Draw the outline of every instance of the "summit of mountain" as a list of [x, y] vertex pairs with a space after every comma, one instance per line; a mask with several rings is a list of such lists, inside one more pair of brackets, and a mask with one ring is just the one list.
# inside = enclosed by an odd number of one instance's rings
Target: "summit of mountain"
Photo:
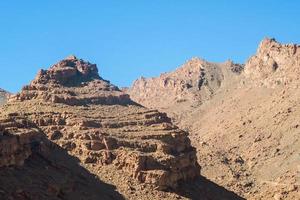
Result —
[[134, 82], [131, 88], [127, 89], [126, 91], [133, 100], [149, 108], [155, 108], [167, 113], [174, 118], [184, 118], [186, 112], [188, 113], [191, 106], [197, 106], [202, 104], [210, 99], [223, 88], [224, 88], [239, 80], [240, 75], [243, 71], [243, 65], [237, 64], [229, 60], [222, 63], [213, 63], [196, 57], [189, 60], [174, 71], [162, 74], [158, 77], [150, 78], [146, 78], [142, 77]]

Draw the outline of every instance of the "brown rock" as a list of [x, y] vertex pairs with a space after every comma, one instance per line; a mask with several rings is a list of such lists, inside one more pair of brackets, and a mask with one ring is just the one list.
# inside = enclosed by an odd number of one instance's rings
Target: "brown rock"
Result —
[[35, 79], [28, 86], [24, 86], [22, 91], [11, 98], [11, 100], [17, 100], [22, 101], [34, 99], [40, 99], [48, 102], [57, 103], [62, 103], [72, 105], [101, 104], [106, 104], [110, 105], [115, 104], [134, 104], [134, 102], [130, 99], [128, 95], [122, 92], [115, 86], [99, 77], [97, 66], [88, 62], [86, 62], [73, 56], [71, 56], [54, 65], [48, 70], [40, 70]]
[[[32, 154], [32, 150], [36, 150], [39, 146], [41, 141], [41, 133], [37, 129], [33, 128], [27, 129], [28, 123], [22, 119], [12, 119], [6, 118], [8, 119], [0, 119], [0, 152], [1, 156], [0, 157], [0, 167], [17, 166], [22, 166], [25, 160]], [[18, 131], [15, 131], [17, 127]]]
[[[256, 54], [248, 60], [243, 71], [240, 66], [234, 66], [228, 62], [226, 67], [198, 60], [191, 60], [175, 71], [163, 74], [159, 77], [153, 78], [143, 78], [135, 82], [132, 88], [126, 89], [133, 99], [144, 106], [166, 112], [171, 116], [176, 125], [184, 130], [189, 130], [192, 143], [197, 149], [197, 155], [201, 168], [201, 174], [221, 186], [247, 199], [299, 199], [299, 187], [294, 189], [293, 185], [299, 185], [299, 171], [300, 137], [297, 124], [300, 118], [299, 84], [300, 80], [300, 55], [299, 44], [281, 44], [272, 39], [266, 39], [261, 42]], [[170, 151], [170, 146], [160, 145], [159, 148], [166, 152]], [[197, 83], [201, 83], [201, 87], [197, 87]]]
[[269, 87], [273, 87], [277, 85], [286, 85], [288, 84], [294, 87], [297, 87], [299, 81], [300, 67], [300, 45], [294, 44], [280, 44], [274, 39], [265, 38], [260, 44], [256, 54], [249, 59], [245, 66], [245, 75], [251, 79], [256, 81], [258, 86], [261, 84]]
[[171, 120], [166, 115], [155, 110], [150, 110], [138, 105], [130, 99], [128, 95], [98, 76], [97, 66], [74, 57], [70, 57], [52, 66], [49, 70], [42, 70], [29, 86], [24, 87], [22, 91], [10, 100], [9, 104], [0, 111], [2, 115], [12, 113], [19, 112], [38, 125], [48, 138], [66, 150], [72, 155], [80, 159], [82, 165], [94, 172], [101, 177], [105, 175], [98, 169], [109, 166], [111, 170], [111, 176], [115, 177], [118, 171], [124, 171], [123, 178], [128, 179], [132, 178], [136, 181], [147, 184], [160, 189], [176, 188], [181, 181], [189, 181], [198, 177], [200, 173], [200, 168], [197, 162], [195, 149], [191, 146], [188, 133], [181, 130], [171, 124]]

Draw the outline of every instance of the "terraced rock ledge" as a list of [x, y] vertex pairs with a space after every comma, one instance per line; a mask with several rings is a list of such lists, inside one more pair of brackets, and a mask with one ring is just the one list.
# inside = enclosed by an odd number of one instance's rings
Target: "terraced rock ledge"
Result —
[[[51, 141], [59, 146], [73, 156], [78, 158], [82, 166], [99, 177], [109, 176], [113, 180], [118, 181], [114, 176], [121, 173], [125, 179], [132, 179], [160, 190], [175, 189], [179, 183], [192, 180], [200, 175], [200, 167], [197, 162], [196, 152], [188, 137], [188, 133], [173, 125], [167, 115], [156, 110], [150, 110], [139, 105], [131, 100], [128, 95], [124, 93], [115, 86], [99, 77], [97, 66], [72, 56], [54, 65], [48, 70], [41, 70], [35, 79], [19, 93], [12, 97], [7, 104], [0, 108], [1, 117], [24, 117], [38, 127], [47, 137]], [[103, 171], [107, 165], [110, 170]]]

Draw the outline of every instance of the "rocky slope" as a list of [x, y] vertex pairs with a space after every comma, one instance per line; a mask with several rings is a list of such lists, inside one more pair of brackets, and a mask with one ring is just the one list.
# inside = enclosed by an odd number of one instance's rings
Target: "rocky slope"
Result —
[[[23, 118], [28, 120], [43, 133], [48, 141], [54, 145], [58, 145], [60, 151], [67, 152], [71, 158], [77, 158], [80, 162], [75, 165], [81, 165], [83, 170], [95, 175], [94, 179], [103, 181], [116, 186], [118, 191], [128, 199], [145, 199], [156, 198], [175, 199], [181, 197], [174, 193], [159, 192], [162, 190], [177, 190], [179, 184], [196, 179], [200, 174], [200, 168], [197, 162], [196, 151], [188, 137], [188, 133], [177, 128], [165, 114], [139, 106], [115, 86], [99, 77], [96, 65], [71, 56], [54, 65], [47, 70], [41, 70], [35, 79], [19, 93], [11, 97], [8, 103], [0, 108], [0, 117], [5, 118]], [[48, 153], [40, 158], [32, 157], [28, 148], [23, 149], [24, 144], [20, 143], [10, 152], [6, 152], [10, 159], [14, 160], [11, 155], [19, 154], [20, 151], [25, 151], [21, 154], [22, 160], [10, 162], [22, 163], [29, 155], [29, 160], [21, 170], [27, 171], [32, 165], [32, 169], [27, 172], [34, 176], [36, 168], [47, 167], [52, 154]], [[12, 176], [11, 188], [3, 188], [5, 196], [18, 187], [23, 191], [37, 187], [36, 192], [40, 195], [49, 195], [40, 193], [43, 188], [38, 186], [40, 181], [47, 185], [51, 178], [44, 180], [33, 180], [34, 184], [25, 189], [19, 184], [14, 183], [16, 175], [20, 172], [2, 167], [0, 171], [4, 175], [9, 169]], [[74, 199], [70, 196], [77, 187], [70, 188], [60, 181], [54, 188], [55, 198]], [[33, 166], [41, 159], [46, 159], [45, 166]], [[88, 194], [88, 190], [83, 189], [76, 192]], [[52, 167], [49, 173], [53, 172], [55, 176], [63, 171], [54, 172]], [[42, 170], [37, 170], [43, 178]], [[21, 135], [27, 135], [21, 129]], [[7, 141], [15, 141], [14, 137]], [[73, 170], [75, 163], [71, 163]], [[8, 142], [2, 140], [4, 145]], [[65, 181], [74, 181], [66, 179]], [[68, 166], [64, 167], [68, 170]]]
[[[265, 39], [261, 43], [256, 54], [248, 60], [242, 72], [238, 75], [234, 75], [223, 79], [224, 84], [216, 89], [211, 97], [203, 100], [199, 99], [197, 105], [184, 90], [176, 95], [190, 100], [178, 103], [166, 98], [163, 105], [157, 100], [164, 91], [158, 86], [159, 90], [154, 90], [151, 80], [156, 80], [157, 85], [165, 78], [165, 74], [158, 78], [143, 81], [137, 81], [129, 92], [138, 103], [165, 111], [169, 114], [175, 116], [174, 119], [180, 128], [190, 130], [192, 144], [197, 147], [197, 155], [202, 168], [201, 173], [207, 178], [247, 199], [300, 199], [300, 193], [300, 147], [300, 138], [298, 121], [300, 117], [298, 83], [299, 76], [300, 50], [299, 45], [291, 44], [287, 45], [281, 44], [272, 39]], [[169, 81], [174, 79], [171, 75], [175, 73], [186, 82], [194, 81], [191, 75], [187, 77], [185, 73], [181, 74], [177, 70], [172, 73], [168, 73]], [[196, 93], [200, 96], [208, 89], [202, 88]], [[220, 69], [217, 73], [221, 78], [223, 73]], [[172, 98], [174, 92], [168, 92]], [[174, 115], [173, 108], [179, 114]], [[153, 102], [150, 106], [148, 102]], [[196, 75], [200, 74], [196, 71]]]
[[10, 93], [0, 88], [0, 105], [4, 104], [5, 102], [6, 104], [7, 98], [9, 98], [10, 94]]
[[[226, 87], [228, 80], [232, 80], [236, 79], [243, 69], [243, 66], [229, 61], [222, 63], [211, 63], [198, 58], [192, 58], [173, 72], [165, 73], [156, 78], [141, 78], [134, 82], [132, 87], [127, 91], [132, 99], [149, 108], [157, 108], [166, 112], [173, 117], [177, 117], [184, 118], [186, 114], [188, 115], [191, 105], [198, 106], [210, 99], [214, 96], [219, 89]], [[181, 109], [177, 109], [179, 105]]]
[[16, 115], [4, 117], [0, 119], [0, 154], [0, 200], [21, 200], [28, 199], [32, 200], [47, 199], [51, 199], [55, 200], [62, 199], [89, 199], [97, 200], [101, 195], [101, 199], [123, 199], [122, 195], [116, 192], [114, 187], [104, 183], [97, 179], [89, 172], [78, 164], [80, 162], [69, 155], [61, 148], [47, 139], [42, 131], [33, 123]]

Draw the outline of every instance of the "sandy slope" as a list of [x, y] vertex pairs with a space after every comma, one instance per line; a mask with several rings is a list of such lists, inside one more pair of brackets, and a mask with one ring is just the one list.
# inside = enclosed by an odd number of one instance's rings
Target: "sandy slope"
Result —
[[[168, 113], [179, 126], [183, 129], [189, 130], [192, 143], [197, 149], [199, 163], [202, 167], [201, 174], [216, 183], [248, 199], [300, 199], [300, 126], [299, 122], [300, 116], [299, 103], [300, 93], [299, 89], [300, 49], [299, 45], [283, 45], [272, 39], [265, 39], [260, 45], [256, 54], [246, 63], [244, 71], [239, 74], [234, 73], [225, 65], [218, 65], [216, 70], [211, 71], [213, 64], [209, 67], [204, 67], [206, 78], [215, 73], [214, 77], [223, 77], [219, 79], [213, 79], [205, 86], [191, 92], [202, 97], [205, 90], [212, 88], [209, 98], [200, 98], [195, 101], [190, 100], [185, 94], [189, 92], [181, 93], [183, 98], [187, 101], [165, 101], [163, 107], [156, 100], [165, 89], [157, 84], [153, 85], [152, 79], [145, 79], [142, 87], [136, 83], [129, 91], [133, 99], [144, 105], [155, 107]], [[177, 77], [188, 78], [177, 71], [156, 78], [158, 83], [162, 79], [173, 79], [175, 72]], [[216, 80], [220, 82], [219, 87], [210, 87]], [[148, 89], [148, 85], [156, 89], [155, 93]], [[168, 95], [173, 96], [172, 91]], [[183, 64], [182, 68], [187, 67]]]

